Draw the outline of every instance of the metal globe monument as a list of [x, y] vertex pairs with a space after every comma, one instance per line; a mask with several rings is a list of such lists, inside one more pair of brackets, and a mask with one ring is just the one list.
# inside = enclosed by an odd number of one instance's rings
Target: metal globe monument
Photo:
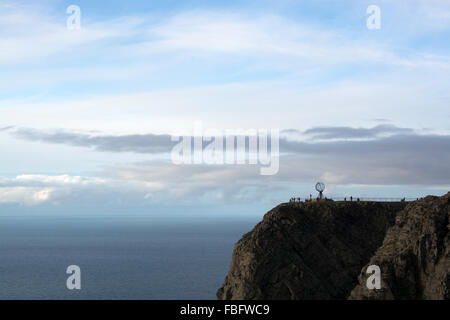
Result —
[[323, 195], [323, 191], [325, 190], [325, 184], [322, 182], [317, 182], [315, 186], [315, 188], [319, 193], [319, 199], [322, 199]]

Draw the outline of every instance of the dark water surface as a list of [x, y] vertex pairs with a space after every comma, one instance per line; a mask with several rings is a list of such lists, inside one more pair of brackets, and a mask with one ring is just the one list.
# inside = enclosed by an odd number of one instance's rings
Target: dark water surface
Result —
[[[234, 243], [257, 223], [257, 218], [239, 218], [239, 217], [174, 221], [155, 220], [146, 216], [108, 217], [0, 217], [0, 299], [215, 299], [215, 293], [227, 274]], [[66, 287], [66, 268], [70, 265], [78, 265], [81, 269], [82, 289], [70, 291]]]

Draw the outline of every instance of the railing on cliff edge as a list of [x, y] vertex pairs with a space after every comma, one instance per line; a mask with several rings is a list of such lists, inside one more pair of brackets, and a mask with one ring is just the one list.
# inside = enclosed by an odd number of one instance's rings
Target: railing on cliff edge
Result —
[[[405, 197], [401, 198], [387, 197], [336, 197], [325, 197], [321, 200], [345, 201], [350, 202], [364, 201], [369, 202], [408, 202], [419, 200], [421, 198], [409, 198]], [[300, 202], [311, 201], [311, 199], [309, 198], [293, 198], [289, 201], [292, 202]], [[317, 198], [312, 198], [313, 202], [314, 201], [320, 200]], [[295, 201], [292, 200], [295, 199]]]
[[[353, 201], [357, 201], [359, 198], [359, 201], [366, 201], [385, 202], [392, 202], [411, 201], [415, 201], [420, 199], [418, 198], [409, 198], [403, 197], [403, 198], [383, 197], [353, 197]], [[331, 200], [338, 201], [350, 201], [350, 197], [332, 197]]]

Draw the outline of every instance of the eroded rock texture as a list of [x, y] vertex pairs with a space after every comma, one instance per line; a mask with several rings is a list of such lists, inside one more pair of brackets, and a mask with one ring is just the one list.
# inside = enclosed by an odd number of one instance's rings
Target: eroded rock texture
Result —
[[[449, 253], [449, 211], [450, 193], [442, 197], [429, 197], [409, 203], [345, 202], [322, 201], [318, 202], [281, 204], [266, 214], [261, 222], [235, 245], [229, 272], [224, 283], [217, 293], [218, 299], [427, 299], [449, 299], [450, 258]], [[381, 268], [382, 290], [370, 290], [365, 286], [368, 276], [365, 269], [370, 265], [377, 265]]]
[[[450, 193], [443, 197], [428, 197], [410, 204], [407, 208], [398, 214], [395, 225], [388, 232], [382, 245], [364, 268], [359, 277], [359, 285], [351, 292], [350, 299], [450, 299], [450, 252], [449, 233]], [[379, 265], [381, 272], [381, 290], [368, 290], [366, 284], [367, 278], [366, 269], [368, 265]]]
[[282, 204], [267, 213], [262, 221], [250, 232], [245, 235], [235, 246], [230, 269], [223, 285], [217, 292], [218, 299], [345, 299], [358, 282], [358, 274], [383, 241], [387, 229], [394, 224], [396, 213], [405, 207], [406, 203], [344, 202], [323, 201], [304, 203], [290, 203]]

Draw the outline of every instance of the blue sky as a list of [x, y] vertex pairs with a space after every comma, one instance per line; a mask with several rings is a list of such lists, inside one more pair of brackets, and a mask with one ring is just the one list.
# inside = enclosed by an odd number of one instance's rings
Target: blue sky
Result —
[[[2, 1], [0, 5], [0, 147], [4, 150], [0, 168], [0, 207], [52, 208], [50, 212], [82, 202], [97, 208], [105, 204], [126, 208], [132, 205], [160, 208], [176, 201], [186, 209], [193, 204], [240, 204], [246, 208], [269, 207], [292, 196], [307, 196], [316, 180], [326, 181], [328, 196], [360, 195], [365, 196], [419, 196], [444, 193], [450, 189], [450, 135], [450, 47], [450, 2], [441, 0], [387, 1], [113, 1]], [[196, 120], [205, 126], [222, 130], [233, 128], [276, 128], [282, 131], [282, 144], [286, 149], [280, 160], [280, 173], [272, 177], [261, 177], [253, 166], [232, 167], [173, 166], [167, 152], [136, 152], [135, 135], [144, 135], [150, 145], [158, 135], [166, 135], [178, 130], [190, 130]], [[81, 29], [69, 31], [66, 27], [68, 5], [78, 5], [81, 10]], [[369, 30], [366, 26], [368, 5], [378, 5], [381, 11], [381, 30]], [[130, 148], [105, 149], [102, 145], [80, 143], [86, 136], [98, 141], [107, 137], [113, 145], [126, 140]], [[307, 133], [313, 127], [320, 131], [318, 137]], [[335, 135], [322, 140], [321, 132]]]

